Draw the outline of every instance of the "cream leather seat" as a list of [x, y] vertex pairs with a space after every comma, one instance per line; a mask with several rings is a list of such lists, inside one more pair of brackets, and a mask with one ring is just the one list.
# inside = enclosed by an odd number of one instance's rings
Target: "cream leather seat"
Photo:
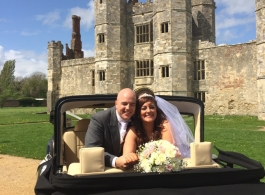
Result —
[[64, 151], [66, 164], [67, 168], [68, 168], [70, 164], [75, 162], [79, 162], [79, 152], [80, 148], [83, 148], [85, 143], [85, 139], [86, 131], [87, 131], [90, 120], [88, 119], [82, 119], [77, 122], [73, 131], [69, 131], [64, 133], [63, 137], [64, 143]]
[[89, 175], [104, 174], [115, 173], [130, 172], [134, 172], [134, 170], [133, 169], [125, 170], [109, 167], [105, 167], [104, 154], [104, 148], [100, 147], [94, 147], [90, 148], [81, 148], [79, 153], [80, 157], [79, 156], [80, 162], [75, 162], [70, 164], [68, 169], [67, 174], [77, 176], [84, 176]]

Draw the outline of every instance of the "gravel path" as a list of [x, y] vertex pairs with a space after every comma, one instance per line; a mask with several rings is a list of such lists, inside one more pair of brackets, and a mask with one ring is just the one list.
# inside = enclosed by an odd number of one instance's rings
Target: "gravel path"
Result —
[[41, 160], [28, 159], [26, 158], [3, 155], [0, 154], [0, 195], [34, 195], [34, 189], [37, 176], [37, 168]]

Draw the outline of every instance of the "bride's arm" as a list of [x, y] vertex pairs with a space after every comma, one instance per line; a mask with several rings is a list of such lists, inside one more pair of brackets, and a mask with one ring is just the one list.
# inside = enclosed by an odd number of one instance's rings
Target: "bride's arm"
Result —
[[172, 137], [170, 125], [168, 121], [164, 121], [163, 126], [164, 127], [161, 133], [162, 135], [162, 139], [165, 140], [166, 140], [173, 144], [174, 140], [173, 142], [173, 137]]
[[135, 133], [131, 127], [128, 131], [128, 133], [126, 135], [123, 147], [123, 155], [130, 153], [136, 153], [137, 144], [136, 140], [137, 142], [137, 137]]

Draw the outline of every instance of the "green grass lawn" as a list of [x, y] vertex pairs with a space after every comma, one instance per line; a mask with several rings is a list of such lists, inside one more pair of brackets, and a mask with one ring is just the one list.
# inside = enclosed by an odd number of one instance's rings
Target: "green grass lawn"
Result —
[[18, 108], [6, 108], [0, 109], [0, 153], [10, 155], [36, 159], [41, 159], [45, 156], [46, 150], [46, 146], [48, 141], [53, 134], [53, 125], [49, 121], [49, 114], [39, 114], [46, 111], [46, 107], [20, 107]]
[[19, 107], [17, 108], [4, 108], [0, 109], [0, 125], [20, 124], [33, 123], [48, 122], [49, 120], [49, 116], [46, 114], [39, 114], [47, 111], [46, 107]]
[[43, 123], [35, 123], [17, 124], [2, 126], [0, 126], [0, 154], [6, 154], [16, 156], [20, 156], [28, 158], [41, 159], [45, 156], [46, 148], [47, 143], [53, 133], [53, 127], [49, 122]]
[[[47, 111], [45, 107], [25, 107], [23, 108], [6, 108], [0, 109], [0, 154], [6, 154], [15, 156], [19, 156], [41, 160], [45, 155], [47, 142], [53, 134], [53, 125], [49, 123], [49, 114], [39, 114]], [[205, 141], [209, 141], [222, 150], [239, 152], [262, 163], [265, 166], [265, 121], [258, 120], [257, 117], [249, 116], [205, 116]], [[192, 122], [190, 117], [186, 119], [188, 123]], [[212, 151], [217, 154], [215, 149]], [[76, 124], [74, 120], [72, 124]]]
[[259, 161], [265, 166], [265, 131], [261, 129], [265, 127], [265, 121], [260, 121], [257, 117], [249, 116], [205, 116], [205, 141], [211, 141], [214, 145], [223, 150], [239, 152], [248, 156], [249, 157]]

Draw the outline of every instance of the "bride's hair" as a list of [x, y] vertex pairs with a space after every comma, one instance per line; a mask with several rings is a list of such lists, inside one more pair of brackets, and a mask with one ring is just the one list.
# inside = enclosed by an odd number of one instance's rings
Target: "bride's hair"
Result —
[[146, 90], [141, 90], [136, 92], [137, 100], [136, 104], [135, 119], [134, 124], [135, 130], [137, 137], [137, 144], [140, 145], [141, 145], [151, 140], [148, 138], [147, 134], [143, 126], [142, 121], [140, 118], [140, 114], [142, 105], [147, 102], [149, 101], [155, 104], [155, 105], [157, 112], [157, 116], [154, 122], [154, 127], [152, 137], [151, 139], [154, 140], [158, 140], [162, 138], [161, 132], [163, 129], [163, 123], [166, 119], [166, 117], [164, 113], [162, 111], [157, 105], [153, 91], [152, 91], [149, 89], [144, 89]]

